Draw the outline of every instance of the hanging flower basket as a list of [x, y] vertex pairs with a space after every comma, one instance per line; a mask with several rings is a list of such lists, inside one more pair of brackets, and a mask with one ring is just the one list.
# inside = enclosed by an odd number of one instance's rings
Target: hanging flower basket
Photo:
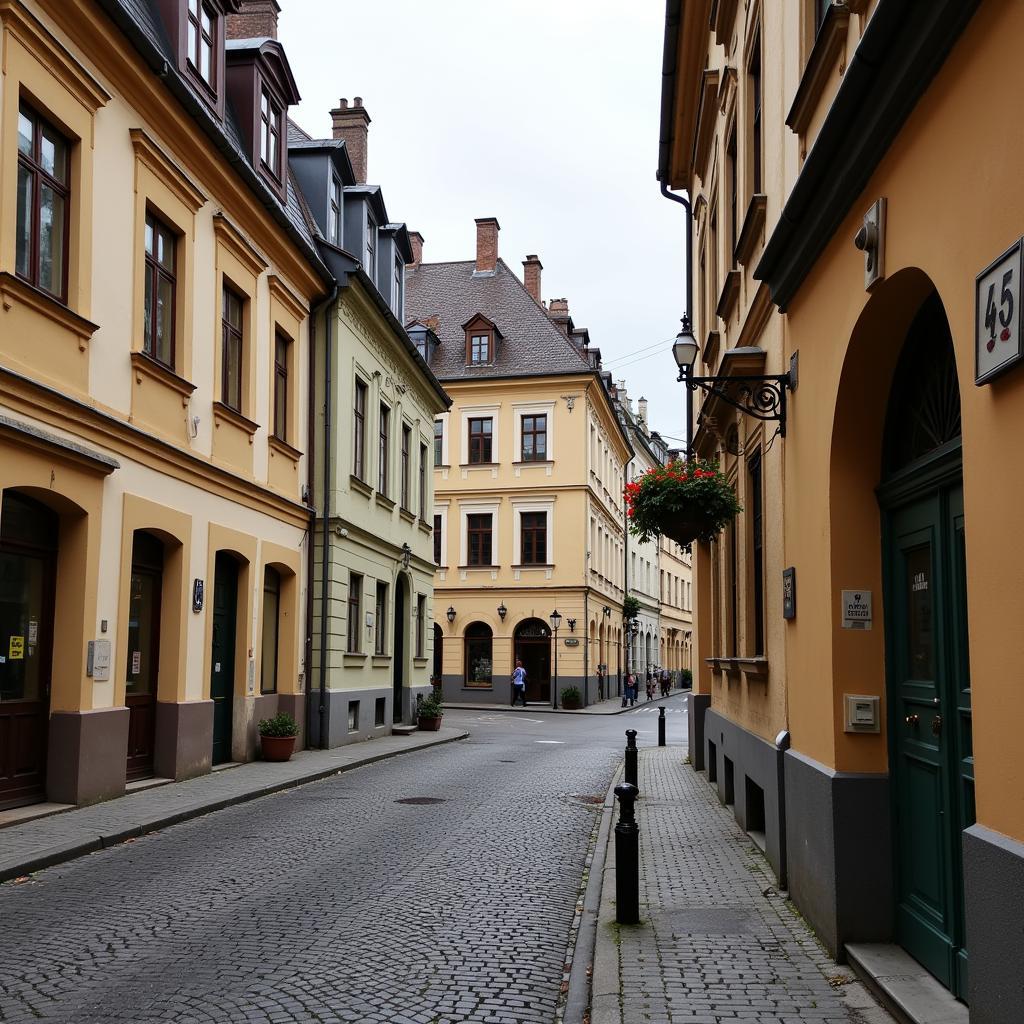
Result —
[[630, 531], [643, 542], [661, 535], [686, 546], [694, 541], [711, 541], [742, 510], [733, 489], [719, 469], [718, 464], [699, 459], [677, 460], [651, 470], [624, 488]]

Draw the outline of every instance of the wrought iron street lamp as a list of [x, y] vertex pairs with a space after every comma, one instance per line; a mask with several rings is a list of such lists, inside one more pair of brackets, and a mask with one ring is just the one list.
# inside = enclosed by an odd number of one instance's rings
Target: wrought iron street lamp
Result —
[[[767, 422], [778, 422], [780, 436], [786, 437], [786, 404], [787, 392], [792, 391], [795, 385], [792, 372], [782, 374], [695, 376], [693, 372], [699, 347], [692, 331], [688, 315], [683, 315], [681, 328], [672, 345], [673, 356], [679, 370], [678, 381], [685, 384], [691, 393], [699, 389], [718, 398], [749, 416]], [[687, 423], [687, 435], [691, 425]]]
[[553, 709], [558, 709], [558, 631], [561, 624], [562, 617], [556, 608], [549, 617], [554, 636], [554, 681], [552, 689], [552, 705]]
[[507, 614], [507, 608], [502, 601], [498, 607], [497, 612], [501, 621], [504, 622]]
[[454, 622], [456, 616], [456, 612], [453, 606], [450, 605], [446, 613], [446, 617], [450, 625]]

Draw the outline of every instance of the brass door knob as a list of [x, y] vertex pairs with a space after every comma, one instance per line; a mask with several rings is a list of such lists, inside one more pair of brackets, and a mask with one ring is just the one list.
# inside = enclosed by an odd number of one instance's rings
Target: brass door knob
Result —
[[905, 720], [908, 725], [915, 726], [918, 724], [919, 720], [918, 714], [910, 714], [906, 716]]
[[941, 735], [943, 720], [941, 715], [935, 715], [931, 724], [931, 729], [934, 735], [937, 736]]

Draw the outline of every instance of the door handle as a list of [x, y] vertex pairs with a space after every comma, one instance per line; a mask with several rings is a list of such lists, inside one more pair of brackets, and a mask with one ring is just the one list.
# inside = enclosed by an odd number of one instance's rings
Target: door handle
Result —
[[931, 726], [932, 735], [938, 736], [941, 734], [943, 721], [942, 716], [938, 714], [934, 716]]
[[906, 716], [905, 720], [908, 725], [916, 727], [919, 721], [919, 717], [916, 713], [914, 714], [910, 714]]

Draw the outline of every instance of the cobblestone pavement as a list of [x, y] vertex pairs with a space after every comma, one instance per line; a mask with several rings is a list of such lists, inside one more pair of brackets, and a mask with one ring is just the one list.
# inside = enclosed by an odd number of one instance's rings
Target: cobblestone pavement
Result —
[[[469, 739], [363, 768], [174, 826], [0, 887], [0, 1022], [174, 1022], [178, 1024], [321, 1022], [415, 1024], [551, 1022], [555, 1015], [584, 861], [600, 807], [578, 797], [602, 795], [621, 754], [626, 720], [451, 713], [445, 724], [469, 726]], [[444, 803], [398, 803], [407, 798], [430, 798]]]
[[[891, 1024], [891, 1020], [847, 969], [838, 966], [828, 957], [798, 914], [778, 892], [768, 864], [703, 778], [682, 762], [684, 747], [643, 748], [639, 759], [641, 880], [641, 926], [614, 926], [614, 907], [603, 906], [596, 963], [618, 938], [617, 958], [619, 973], [619, 1018], [627, 1024], [739, 1024], [742, 1020], [751, 1024]], [[606, 883], [604, 901], [613, 895]]]

